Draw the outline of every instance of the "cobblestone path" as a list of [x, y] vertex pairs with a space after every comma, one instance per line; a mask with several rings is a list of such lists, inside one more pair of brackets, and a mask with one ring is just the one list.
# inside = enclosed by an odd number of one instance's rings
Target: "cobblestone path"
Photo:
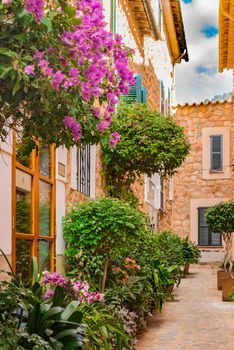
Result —
[[226, 302], [221, 302], [221, 292], [217, 290], [216, 281], [216, 268], [199, 266], [192, 269], [190, 274], [187, 278], [182, 280], [180, 287], [175, 289], [175, 302], [166, 302], [161, 314], [155, 313], [148, 324], [148, 329], [139, 337], [138, 341], [137, 350], [234, 350], [234, 303]]

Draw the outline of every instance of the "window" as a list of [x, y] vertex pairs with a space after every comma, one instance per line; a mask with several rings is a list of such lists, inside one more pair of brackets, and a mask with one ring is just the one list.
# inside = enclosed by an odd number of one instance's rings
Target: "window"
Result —
[[205, 220], [205, 215], [208, 208], [198, 208], [198, 217], [199, 229], [198, 236], [199, 234], [198, 240], [198, 244], [201, 246], [222, 246], [221, 235], [220, 233], [214, 233], [209, 230]]
[[124, 95], [122, 95], [122, 99], [126, 104], [130, 104], [135, 102], [139, 102], [146, 103], [147, 101], [147, 92], [146, 88], [142, 86], [142, 78], [141, 74], [136, 74], [134, 78], [135, 78], [135, 85], [130, 85], [130, 89], [128, 94]]
[[210, 138], [211, 159], [210, 170], [213, 171], [222, 171], [223, 169], [223, 157], [222, 153], [223, 145], [223, 139], [222, 135], [211, 135]]
[[160, 209], [163, 211], [165, 208], [165, 195], [164, 197], [165, 189], [165, 183], [164, 178], [162, 175], [160, 178]]
[[165, 94], [164, 85], [162, 81], [161, 80], [160, 87], [160, 111], [164, 116], [165, 112]]
[[54, 146], [43, 146], [37, 143], [38, 151], [34, 150], [29, 156], [26, 149], [27, 145], [18, 135], [14, 134], [13, 174], [13, 266], [16, 272], [22, 274], [22, 277], [25, 282], [29, 281], [32, 255], [38, 258], [39, 271], [49, 270], [53, 268], [53, 263], [55, 244], [55, 157]]
[[111, 0], [111, 31], [115, 37], [116, 34], [116, 0]]
[[83, 194], [87, 196], [90, 196], [90, 176], [91, 170], [90, 172], [91, 164], [91, 146], [89, 145], [81, 145], [77, 150], [77, 190]]
[[171, 115], [171, 91], [168, 87], [168, 104], [167, 109], [168, 107], [167, 114], [170, 115]]

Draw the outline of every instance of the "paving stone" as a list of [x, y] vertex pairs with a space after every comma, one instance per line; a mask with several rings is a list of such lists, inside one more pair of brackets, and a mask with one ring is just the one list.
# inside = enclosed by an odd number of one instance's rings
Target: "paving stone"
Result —
[[187, 278], [182, 280], [180, 287], [175, 289], [175, 302], [165, 302], [162, 313], [155, 312], [149, 322], [146, 332], [139, 336], [136, 350], [234, 350], [234, 303], [222, 302], [222, 293], [216, 289], [216, 269], [211, 266], [199, 266], [194, 267], [191, 271], [192, 272]]

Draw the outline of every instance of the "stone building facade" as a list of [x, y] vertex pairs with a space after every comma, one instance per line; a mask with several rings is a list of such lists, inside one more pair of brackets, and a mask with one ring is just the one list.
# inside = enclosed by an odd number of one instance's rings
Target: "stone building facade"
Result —
[[[72, 204], [106, 195], [101, 153], [99, 145], [75, 147], [69, 150], [62, 147], [46, 151], [46, 156], [35, 161], [36, 154], [32, 154], [32, 164], [40, 164], [35, 167], [22, 165], [17, 159], [16, 150], [16, 141], [11, 133], [6, 143], [0, 145], [0, 173], [1, 177], [0, 188], [0, 247], [6, 254], [12, 262], [13, 267], [18, 271], [29, 265], [30, 257], [36, 255], [40, 264], [45, 257], [49, 268], [55, 268], [63, 254], [64, 248], [62, 221], [66, 211]], [[188, 56], [180, 4], [180, 0], [141, 0], [137, 1], [127, 0], [103, 0], [107, 26], [113, 33], [122, 35], [126, 45], [134, 49], [135, 53], [129, 63], [136, 76], [140, 77], [142, 88], [145, 92], [145, 100], [149, 107], [166, 114], [171, 112], [171, 106], [174, 101], [175, 90], [174, 77], [174, 66], [183, 59], [188, 60]], [[139, 197], [141, 209], [150, 215], [152, 223], [155, 229], [160, 227], [159, 218], [163, 219], [168, 214], [164, 210], [170, 202], [169, 197], [171, 186], [167, 183], [163, 184], [157, 173], [150, 179], [144, 176], [135, 184], [134, 188]], [[18, 227], [17, 220], [19, 216], [19, 204], [25, 204], [25, 200], [30, 206], [27, 216], [28, 221], [33, 223], [30, 231], [24, 233], [25, 226]], [[42, 217], [39, 212], [43, 206], [48, 224], [47, 233], [40, 232]], [[0, 268], [4, 265], [0, 254]], [[42, 171], [49, 166], [48, 174]], [[31, 187], [24, 184], [31, 182]], [[27, 268], [23, 271], [27, 275]]]
[[[170, 219], [169, 227], [178, 234], [183, 237], [189, 236], [191, 240], [197, 244], [206, 253], [206, 261], [209, 257], [219, 259], [219, 255], [223, 253], [223, 244], [218, 234], [209, 233], [204, 220], [204, 215], [207, 208], [215, 204], [220, 202], [234, 199], [234, 98], [232, 101], [200, 103], [191, 105], [177, 106], [175, 116], [176, 122], [183, 127], [191, 144], [191, 151], [184, 163], [179, 169], [173, 180], [174, 184], [174, 199]], [[215, 256], [210, 253], [213, 251], [217, 252]]]

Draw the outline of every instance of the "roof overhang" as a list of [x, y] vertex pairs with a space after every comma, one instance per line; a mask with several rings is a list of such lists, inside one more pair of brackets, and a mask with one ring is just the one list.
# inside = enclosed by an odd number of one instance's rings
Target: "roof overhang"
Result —
[[219, 71], [221, 72], [225, 69], [234, 69], [234, 0], [220, 0], [219, 15]]
[[180, 0], [163, 0], [162, 5], [164, 12], [164, 20], [167, 28], [172, 55], [175, 63], [181, 63], [182, 58], [187, 62], [189, 61], [188, 52], [185, 34]]

